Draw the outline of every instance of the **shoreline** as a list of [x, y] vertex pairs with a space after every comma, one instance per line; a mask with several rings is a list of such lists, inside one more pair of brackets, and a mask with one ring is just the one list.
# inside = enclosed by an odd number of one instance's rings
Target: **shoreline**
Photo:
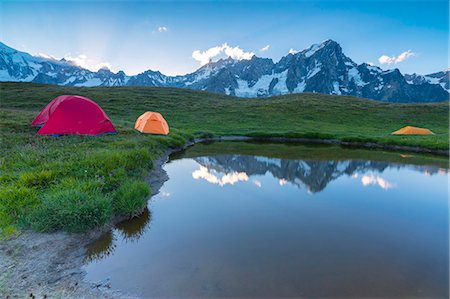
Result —
[[388, 144], [382, 144], [369, 142], [344, 141], [336, 139], [303, 138], [292, 137], [250, 136], [245, 136], [232, 135], [228, 136], [217, 136], [206, 138], [200, 138], [194, 139], [193, 143], [188, 146], [198, 143], [220, 141], [258, 141], [263, 142], [286, 143], [305, 143], [326, 144], [337, 145], [360, 148], [371, 149], [382, 149], [392, 151], [404, 151], [416, 153], [431, 154], [450, 157], [450, 150], [431, 149], [418, 146], [412, 146]]
[[[121, 215], [114, 217], [106, 226], [81, 234], [69, 234], [65, 232], [45, 233], [40, 233], [29, 230], [23, 232], [17, 237], [0, 242], [0, 297], [26, 297], [32, 294], [36, 296], [53, 295], [69, 298], [134, 298], [117, 290], [112, 290], [107, 280], [96, 282], [88, 282], [84, 280], [86, 274], [83, 268], [87, 246], [107, 231], [113, 229], [115, 225], [130, 217]], [[171, 154], [182, 151], [198, 143], [220, 141], [250, 141], [273, 142], [287, 142], [331, 144], [372, 149], [381, 149], [441, 155], [448, 157], [449, 151], [435, 150], [417, 147], [390, 145], [383, 145], [374, 143], [344, 142], [339, 140], [275, 137], [227, 136], [217, 136], [206, 138], [198, 138], [188, 141], [182, 146], [168, 149], [159, 157], [153, 161], [153, 166], [145, 179], [150, 186], [152, 192], [148, 200], [158, 193], [163, 184], [169, 179], [163, 167], [169, 160]]]
[[[112, 218], [108, 224], [85, 233], [75, 234], [70, 234], [66, 232], [42, 233], [36, 232], [29, 229], [23, 232], [18, 236], [11, 239], [3, 240], [0, 244], [0, 298], [22, 298], [35, 296], [37, 298], [53, 297], [70, 298], [136, 298], [117, 290], [112, 290], [107, 279], [96, 282], [90, 282], [83, 280], [86, 274], [83, 269], [87, 246], [109, 230], [113, 229], [115, 225], [130, 217], [121, 215]], [[152, 192], [146, 201], [150, 200], [154, 195], [158, 194], [161, 186], [169, 179], [163, 167], [172, 153], [183, 150], [194, 143], [187, 142], [184, 146], [166, 150], [160, 157], [153, 161], [153, 166], [145, 179], [150, 186]]]

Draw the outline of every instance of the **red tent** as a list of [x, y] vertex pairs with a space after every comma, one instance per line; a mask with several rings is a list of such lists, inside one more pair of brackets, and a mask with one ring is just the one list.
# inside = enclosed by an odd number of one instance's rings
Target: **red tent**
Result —
[[93, 101], [85, 97], [73, 95], [64, 95], [56, 98], [49, 103], [39, 114], [33, 121], [31, 125], [43, 125], [37, 133], [40, 134], [74, 134], [95, 135], [105, 133], [116, 132], [112, 123], [104, 111]]

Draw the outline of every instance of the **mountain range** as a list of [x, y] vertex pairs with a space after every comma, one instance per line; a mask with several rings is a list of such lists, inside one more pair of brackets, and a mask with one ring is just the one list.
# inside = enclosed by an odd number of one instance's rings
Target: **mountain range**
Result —
[[219, 176], [229, 174], [243, 173], [247, 179], [252, 176], [263, 175], [270, 173], [275, 178], [279, 180], [281, 184], [289, 183], [300, 188], [305, 189], [313, 193], [321, 192], [333, 181], [342, 176], [362, 177], [364, 175], [373, 175], [377, 177], [389, 168], [406, 168], [431, 175], [439, 173], [439, 167], [435, 166], [424, 166], [389, 163], [385, 162], [365, 160], [338, 160], [334, 161], [320, 160], [292, 160], [273, 158], [258, 156], [236, 155], [215, 155], [217, 156], [199, 157], [193, 159], [210, 172], [212, 171]]
[[158, 86], [196, 89], [242, 97], [262, 97], [294, 93], [309, 92], [342, 95], [350, 95], [387, 102], [436, 102], [448, 100], [450, 91], [450, 74], [448, 70], [426, 75], [410, 74], [403, 75], [398, 69], [384, 70], [366, 63], [358, 64], [344, 54], [340, 45], [331, 39], [299, 52], [288, 54], [275, 63], [271, 59], [254, 56], [249, 60], [222, 59], [207, 64], [190, 74], [175, 76], [167, 76], [157, 71], [149, 70], [136, 75], [130, 76], [121, 71], [115, 73], [106, 68], [93, 72], [64, 59], [59, 60], [32, 55], [12, 48], [0, 42], [0, 81], [31, 82], [69, 86]]

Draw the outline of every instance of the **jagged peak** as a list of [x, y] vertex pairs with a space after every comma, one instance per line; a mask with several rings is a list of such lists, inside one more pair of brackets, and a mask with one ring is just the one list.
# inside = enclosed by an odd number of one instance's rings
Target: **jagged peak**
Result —
[[[122, 70], [116, 74], [124, 77], [120, 84], [125, 85], [173, 86], [222, 92], [245, 97], [264, 96], [289, 93], [310, 91], [342, 94], [349, 94], [377, 99], [385, 95], [388, 101], [421, 101], [424, 93], [431, 101], [441, 101], [448, 98], [446, 77], [450, 69], [436, 73], [423, 76], [432, 84], [438, 85], [430, 96], [418, 87], [417, 92], [412, 93], [407, 90], [402, 90], [403, 86], [390, 86], [389, 82], [401, 82], [407, 78], [397, 69], [387, 70], [365, 63], [357, 65], [343, 53], [339, 44], [335, 40], [327, 39], [319, 44], [315, 44], [300, 52], [283, 56], [276, 64], [269, 58], [263, 58], [253, 55], [247, 59], [239, 60], [223, 56], [217, 61], [211, 61], [193, 72], [185, 75], [175, 76], [166, 76], [158, 71], [148, 70], [132, 76], [127, 76]], [[93, 72], [76, 65], [73, 61], [61, 60], [47, 60], [10, 48], [0, 41], [0, 55], [8, 65], [11, 64], [13, 71], [3, 76], [8, 80], [22, 80], [32, 72], [38, 74], [37, 81], [45, 79], [45, 83], [66, 85], [74, 81], [71, 77], [75, 76], [80, 84], [86, 82], [85, 86], [94, 86], [96, 78], [100, 78], [105, 82], [116, 79], [108, 68], [103, 68]], [[314, 76], [320, 72], [330, 76], [325, 78]], [[391, 90], [400, 91], [394, 95], [398, 98], [393, 98]], [[355, 82], [351, 86], [346, 82]], [[18, 55], [22, 59], [15, 59]], [[17, 64], [20, 68], [13, 68]], [[342, 78], [336, 81], [335, 77]], [[365, 89], [361, 87], [368, 85]]]
[[380, 75], [385, 76], [385, 75], [394, 76], [403, 76], [398, 68], [394, 68], [394, 69], [385, 70], [380, 73]]
[[111, 72], [111, 70], [106, 66], [101, 67], [99, 70], [98, 68], [98, 72]]
[[342, 50], [340, 46], [336, 41], [329, 39], [326, 40], [318, 44], [313, 44], [308, 48], [300, 52], [292, 54], [295, 55], [302, 55], [308, 58], [309, 57], [313, 55], [323, 49], [333, 49], [333, 51], [338, 51], [342, 53]]
[[324, 40], [321, 44], [326, 44], [330, 45], [332, 44], [339, 45], [339, 43], [332, 39], [328, 39]]

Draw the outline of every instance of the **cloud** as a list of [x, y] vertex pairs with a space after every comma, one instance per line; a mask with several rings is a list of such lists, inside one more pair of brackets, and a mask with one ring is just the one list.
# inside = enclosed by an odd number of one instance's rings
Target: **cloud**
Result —
[[216, 174], [218, 174], [213, 170], [211, 171], [207, 168], [203, 166], [200, 166], [200, 169], [196, 170], [192, 173], [192, 177], [197, 180], [199, 179], [203, 179], [210, 183], [215, 184], [222, 186], [229, 184], [233, 185], [237, 182], [242, 181], [246, 181], [249, 179], [248, 175], [244, 172], [237, 172], [227, 173], [223, 175], [220, 179]]
[[292, 48], [287, 52], [290, 54], [295, 54], [299, 52], [299, 51]]
[[43, 53], [39, 52], [41, 53], [38, 53], [34, 56], [36, 56], [47, 59], [56, 60], [58, 60], [55, 57], [49, 54]]
[[402, 62], [411, 57], [416, 56], [416, 53], [412, 52], [413, 51], [409, 50], [407, 51], [406, 51], [397, 56], [393, 56], [383, 55], [378, 58], [379, 63], [382, 64], [396, 64]]
[[[361, 178], [361, 182], [363, 186], [376, 185], [377, 185], [383, 189], [386, 190], [390, 189], [395, 187], [395, 185], [379, 176], [371, 175], [363, 175]], [[359, 177], [357, 175], [353, 177], [355, 178]]]
[[164, 26], [161, 26], [157, 28], [158, 32], [163, 33], [168, 31], [168, 28]]
[[192, 58], [200, 62], [201, 65], [204, 65], [208, 63], [215, 57], [221, 54], [225, 54], [225, 55], [237, 60], [241, 60], [243, 59], [247, 60], [251, 59], [254, 54], [253, 52], [246, 52], [238, 46], [234, 47], [229, 46], [226, 42], [224, 44], [210, 48], [205, 51], [195, 50], [192, 54]]
[[263, 187], [262, 186], [262, 183], [258, 180], [253, 180], [253, 183], [259, 188]]
[[270, 46], [271, 45], [267, 45], [259, 50], [261, 51], [259, 52], [264, 52], [269, 50]]
[[98, 71], [99, 69], [104, 68], [112, 69], [112, 65], [108, 62], [100, 62], [98, 63], [88, 58], [86, 54], [81, 54], [77, 56], [71, 56], [71, 54], [67, 54], [64, 58], [68, 61], [72, 63], [77, 66], [87, 69], [91, 71]]

